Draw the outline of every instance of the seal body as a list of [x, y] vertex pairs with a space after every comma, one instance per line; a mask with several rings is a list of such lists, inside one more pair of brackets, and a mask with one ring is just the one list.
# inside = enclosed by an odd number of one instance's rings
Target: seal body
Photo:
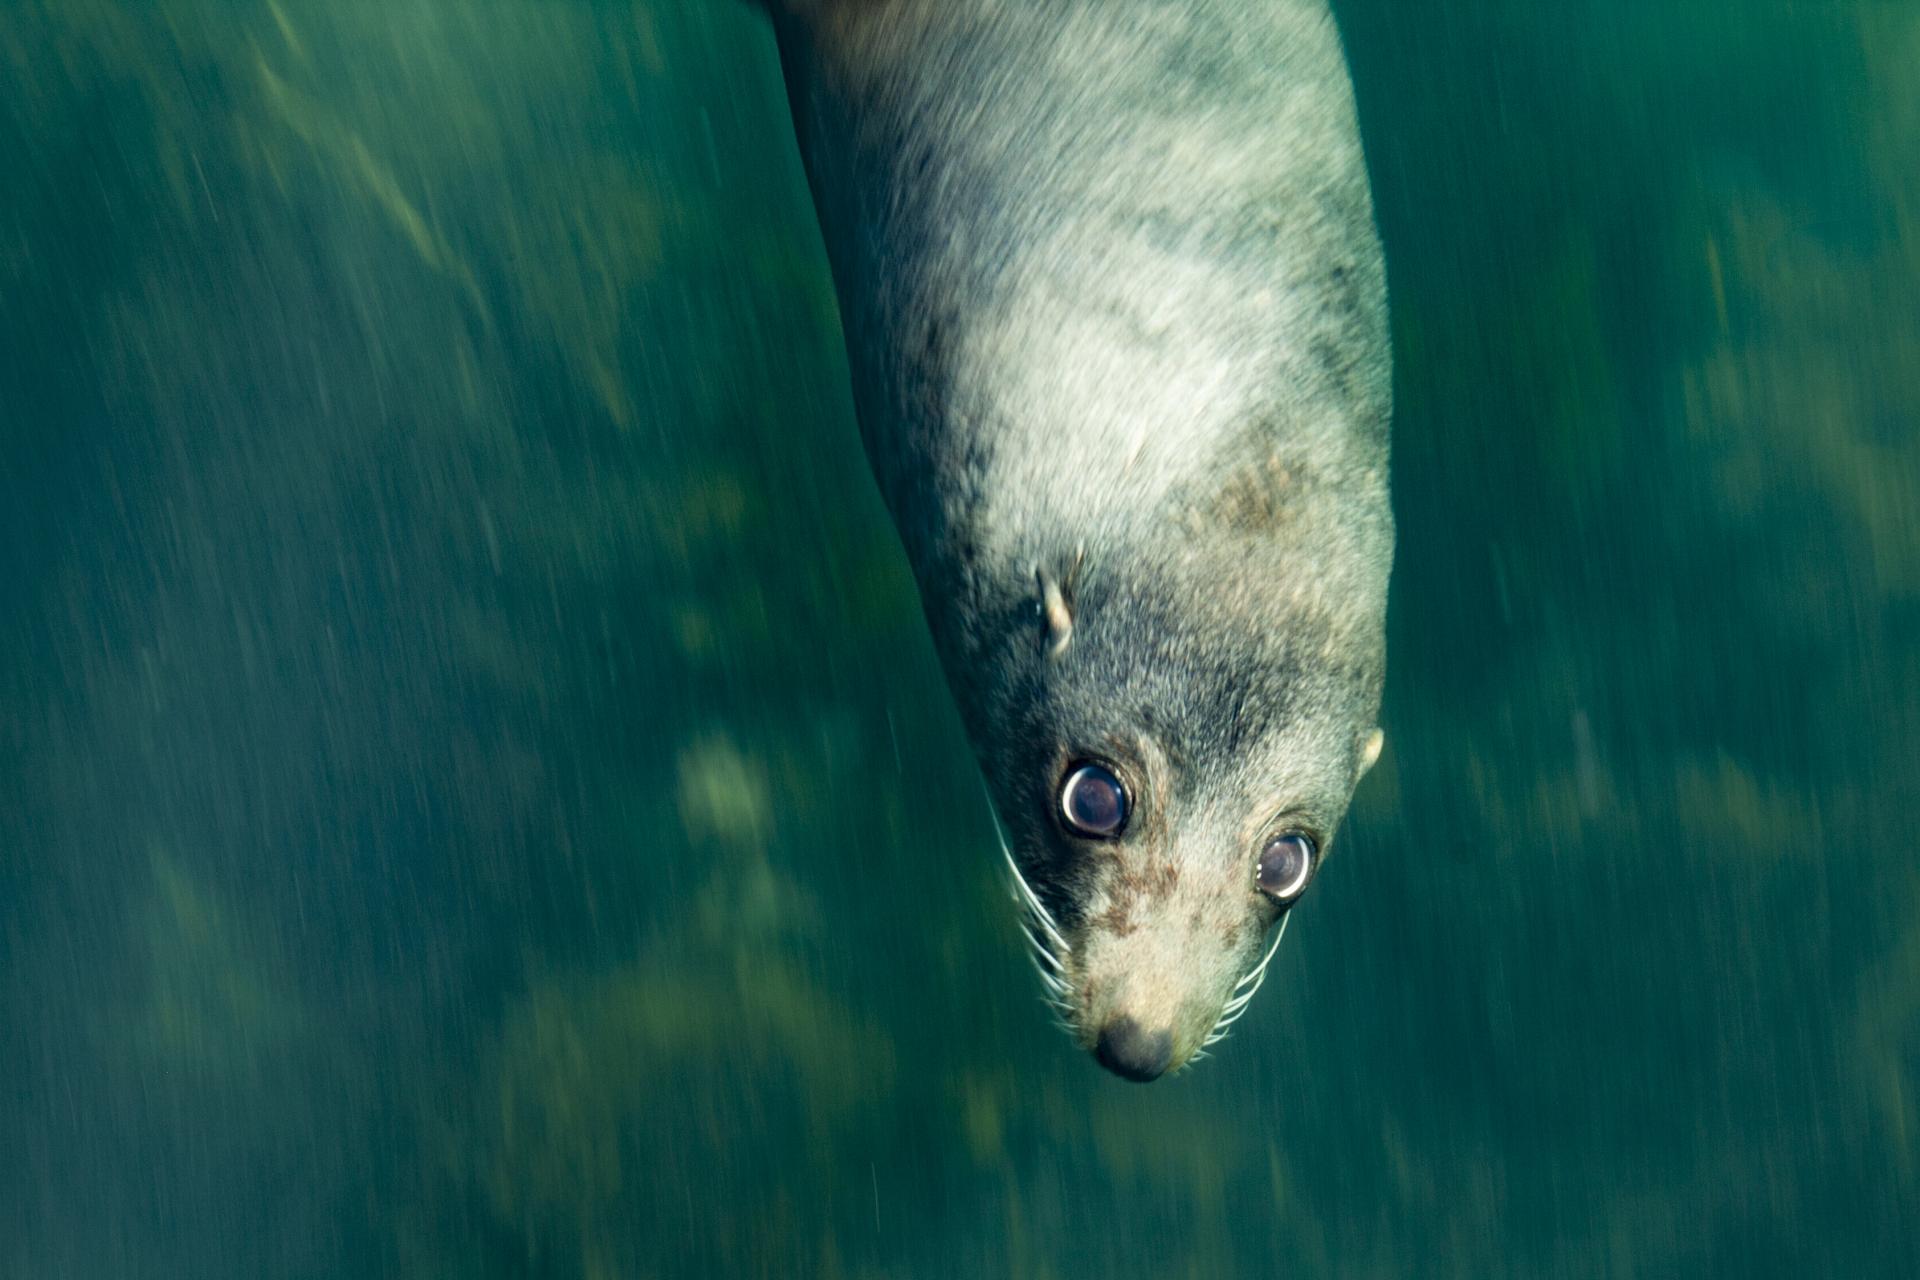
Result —
[[[1322, 856], [1375, 754], [1392, 527], [1387, 485], [1390, 373], [1385, 280], [1349, 82], [1336, 29], [1323, 0], [777, 0], [772, 6], [799, 139], [837, 286], [864, 445], [917, 577], [926, 614], [1012, 851], [1048, 987], [1074, 1034], [1122, 1074], [1145, 1079], [1187, 1061], [1244, 1002], [1272, 929], [1289, 906], [1262, 889], [1258, 862], [1277, 832], [1302, 833]], [[1124, 791], [1124, 829], [1091, 838], [1062, 813], [1062, 778], [1095, 760]]]

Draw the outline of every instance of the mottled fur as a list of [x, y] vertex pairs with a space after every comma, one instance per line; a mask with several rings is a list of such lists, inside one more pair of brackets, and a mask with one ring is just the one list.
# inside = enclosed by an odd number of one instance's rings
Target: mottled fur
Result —
[[[1201, 1046], [1278, 913], [1255, 888], [1253, 862], [1271, 833], [1298, 826], [1328, 843], [1370, 758], [1383, 672], [1383, 622], [1392, 539], [1387, 483], [1389, 368], [1384, 278], [1346, 70], [1325, 0], [786, 0], [775, 16], [797, 126], [838, 286], [863, 438], [910, 557], [936, 642], [1020, 866], [1067, 937], [1065, 1011], [1086, 1043], [1118, 1016], [1173, 1033], [1175, 1065]], [[1070, 839], [1054, 821], [1054, 792], [1065, 764], [1086, 754], [1117, 762], [1136, 800], [1126, 838], [1106, 845]], [[1073, 623], [1063, 642], [1055, 624], [1064, 602]]]

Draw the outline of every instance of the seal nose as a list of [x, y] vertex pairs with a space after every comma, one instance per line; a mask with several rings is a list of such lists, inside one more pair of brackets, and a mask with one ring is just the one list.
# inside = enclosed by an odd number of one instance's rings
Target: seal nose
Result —
[[1171, 1033], [1165, 1030], [1147, 1033], [1131, 1017], [1122, 1017], [1105, 1026], [1096, 1041], [1095, 1056], [1102, 1065], [1115, 1074], [1134, 1082], [1150, 1082], [1167, 1071], [1172, 1055]]

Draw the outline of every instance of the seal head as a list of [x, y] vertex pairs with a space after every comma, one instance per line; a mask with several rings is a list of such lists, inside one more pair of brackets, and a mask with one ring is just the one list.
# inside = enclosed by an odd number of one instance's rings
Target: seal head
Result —
[[1300, 901], [1329, 851], [1357, 781], [1377, 759], [1383, 740], [1375, 727], [1382, 653], [1376, 612], [1351, 607], [1353, 595], [1379, 590], [1370, 583], [1329, 579], [1312, 560], [1292, 564], [1283, 542], [1175, 521], [1184, 533], [1173, 553], [1152, 544], [1111, 544], [1098, 556], [1089, 551], [1073, 578], [1070, 634], [1061, 647], [1042, 583], [1026, 619], [948, 659], [1010, 848], [1040, 975], [1065, 1025], [1112, 1070], [1131, 1079], [1152, 1079], [1224, 1035], [1261, 983], [1284, 916]]
[[1189, 1061], [1247, 1007], [1284, 919], [1328, 854], [1356, 782], [1375, 759], [1392, 523], [1387, 494], [1388, 355], [1384, 272], [1338, 35], [1322, 0], [795, 0], [775, 14], [795, 118], [837, 285], [863, 441], [915, 572], [934, 640], [988, 783], [1045, 985], [1071, 1034], [1117, 1075], [1150, 1080]]

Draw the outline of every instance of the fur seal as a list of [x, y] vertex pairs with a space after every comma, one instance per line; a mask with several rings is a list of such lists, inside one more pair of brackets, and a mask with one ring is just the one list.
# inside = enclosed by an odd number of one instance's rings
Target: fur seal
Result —
[[1393, 536], [1387, 477], [1390, 370], [1385, 276], [1343, 48], [1325, 0], [761, 0], [773, 18], [793, 114], [838, 293], [864, 446], [915, 573], [933, 638], [989, 787], [1043, 983], [1067, 1030], [1115, 1074], [1146, 1081], [1181, 1066], [1225, 1033], [1259, 985], [1287, 915], [1327, 854], [1357, 782], [1379, 755], [1385, 612]]

